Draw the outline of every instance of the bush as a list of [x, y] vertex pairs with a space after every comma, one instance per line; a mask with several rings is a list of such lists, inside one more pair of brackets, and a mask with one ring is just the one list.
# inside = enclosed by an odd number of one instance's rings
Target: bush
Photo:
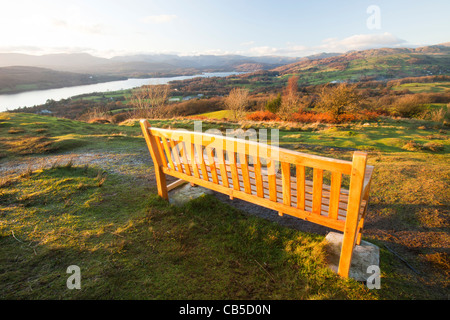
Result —
[[119, 113], [114, 115], [111, 117], [111, 121], [114, 123], [119, 123], [124, 121], [128, 119], [130, 114], [127, 112], [122, 112], [124, 113]]
[[281, 95], [282, 94], [278, 94], [277, 97], [272, 99], [268, 101], [265, 107], [266, 110], [271, 113], [276, 114], [278, 111], [281, 105], [282, 100]]
[[419, 95], [415, 94], [409, 94], [400, 97], [393, 102], [392, 107], [391, 114], [395, 116], [399, 116], [409, 118], [417, 116], [421, 114], [425, 109], [424, 105], [424, 101]]
[[356, 85], [349, 85], [345, 83], [340, 84], [335, 86], [325, 85], [322, 89], [319, 95], [319, 99], [316, 107], [320, 110], [327, 112], [331, 117], [332, 115], [334, 121], [339, 122], [342, 115], [347, 114], [345, 113], [353, 112], [360, 109], [360, 103], [362, 99], [360, 95], [356, 90]]
[[402, 149], [410, 151], [417, 151], [422, 150], [422, 145], [419, 143], [411, 140], [402, 146]]
[[88, 123], [101, 124], [108, 124], [112, 122], [109, 119], [105, 118], [93, 118], [88, 120]]
[[444, 145], [440, 143], [434, 142], [429, 142], [423, 145], [423, 149], [434, 152], [439, 152], [444, 150]]
[[269, 111], [256, 111], [246, 116], [246, 120], [259, 121], [269, 121], [278, 120], [278, 119], [277, 115]]
[[431, 120], [437, 122], [444, 122], [448, 117], [449, 116], [448, 107], [444, 107], [446, 108], [440, 108], [436, 110], [431, 111]]
[[334, 117], [333, 117], [327, 113], [323, 113], [303, 112], [299, 112], [292, 115], [292, 121], [294, 121], [304, 123], [333, 123], [334, 121]]

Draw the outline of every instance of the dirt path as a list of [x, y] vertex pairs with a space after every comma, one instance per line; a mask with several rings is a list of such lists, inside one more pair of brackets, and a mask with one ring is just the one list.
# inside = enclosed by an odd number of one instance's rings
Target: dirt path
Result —
[[47, 169], [57, 165], [64, 165], [70, 162], [74, 165], [79, 166], [89, 165], [90, 166], [96, 166], [108, 172], [120, 174], [128, 174], [137, 175], [141, 178], [149, 174], [150, 167], [152, 164], [151, 159], [147, 152], [142, 152], [141, 154], [131, 153], [112, 153], [104, 152], [78, 153], [71, 152], [63, 154], [40, 156], [26, 156], [19, 159], [0, 162], [0, 175], [5, 176], [14, 175], [29, 170]]
[[[78, 153], [70, 152], [56, 155], [34, 156], [28, 156], [15, 160], [4, 161], [0, 162], [0, 176], [5, 177], [13, 175], [17, 175], [30, 170], [48, 169], [56, 165], [64, 165], [70, 162], [76, 166], [82, 166], [86, 165], [98, 167], [107, 172], [121, 175], [147, 183], [151, 186], [155, 186], [154, 172], [152, 168], [153, 164], [151, 158], [145, 149], [141, 152], [137, 153], [119, 153], [97, 152]], [[324, 235], [333, 230], [321, 226], [286, 215], [280, 218], [275, 211], [248, 203], [239, 199], [231, 200], [225, 195], [215, 192], [215, 196], [220, 200], [249, 214], [258, 216], [277, 223], [284, 226], [307, 232], [311, 232]], [[169, 176], [167, 178], [169, 183], [176, 179]]]

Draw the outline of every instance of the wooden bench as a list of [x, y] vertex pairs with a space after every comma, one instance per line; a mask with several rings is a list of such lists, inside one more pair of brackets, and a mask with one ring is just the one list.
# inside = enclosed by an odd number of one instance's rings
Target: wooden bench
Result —
[[[237, 198], [278, 211], [280, 215], [286, 214], [343, 232], [343, 240], [338, 272], [343, 277], [348, 277], [354, 246], [360, 243], [366, 212], [373, 166], [366, 165], [367, 154], [362, 152], [354, 152], [352, 162], [307, 154], [251, 141], [203, 133], [153, 128], [147, 120], [141, 120], [140, 124], [154, 164], [158, 193], [163, 199], [168, 199], [168, 191], [186, 182], [208, 188], [229, 195], [230, 199]], [[170, 185], [166, 184], [166, 174], [180, 179]], [[343, 187], [344, 182], [350, 185], [347, 189]], [[329, 183], [323, 183], [328, 179]]]

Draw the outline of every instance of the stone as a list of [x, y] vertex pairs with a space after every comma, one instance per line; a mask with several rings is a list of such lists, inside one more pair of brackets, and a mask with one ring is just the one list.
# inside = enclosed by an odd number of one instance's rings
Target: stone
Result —
[[[359, 281], [366, 282], [368, 278], [374, 273], [372, 272], [367, 273], [369, 265], [379, 267], [379, 259], [380, 253], [379, 247], [375, 245], [363, 240], [360, 245], [356, 245], [354, 249], [351, 265], [349, 273], [349, 277]], [[328, 264], [333, 271], [337, 273], [338, 269], [343, 236], [343, 234], [334, 232], [329, 232], [325, 238], [327, 242], [326, 248]]]
[[189, 201], [197, 198], [205, 194], [213, 194], [213, 191], [199, 186], [191, 186], [190, 183], [187, 183], [174, 189], [169, 192], [169, 202], [176, 206], [181, 206]]

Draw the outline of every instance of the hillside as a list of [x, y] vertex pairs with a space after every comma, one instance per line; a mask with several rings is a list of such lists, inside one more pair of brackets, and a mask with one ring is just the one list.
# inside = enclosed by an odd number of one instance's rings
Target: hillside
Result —
[[57, 71], [44, 68], [21, 66], [14, 66], [10, 67], [0, 67], [0, 94], [9, 93], [14, 93], [33, 90], [38, 90], [73, 86], [82, 85], [93, 84], [97, 83], [124, 79], [123, 77], [102, 75], [85, 74]]
[[339, 55], [318, 59], [311, 59], [307, 58], [297, 62], [279, 67], [271, 70], [283, 76], [292, 75], [300, 75], [299, 84], [310, 85], [343, 80], [386, 80], [406, 77], [410, 77], [434, 75], [450, 75], [450, 47], [443, 45], [416, 48], [392, 48], [374, 49], [359, 51], [354, 51]]

